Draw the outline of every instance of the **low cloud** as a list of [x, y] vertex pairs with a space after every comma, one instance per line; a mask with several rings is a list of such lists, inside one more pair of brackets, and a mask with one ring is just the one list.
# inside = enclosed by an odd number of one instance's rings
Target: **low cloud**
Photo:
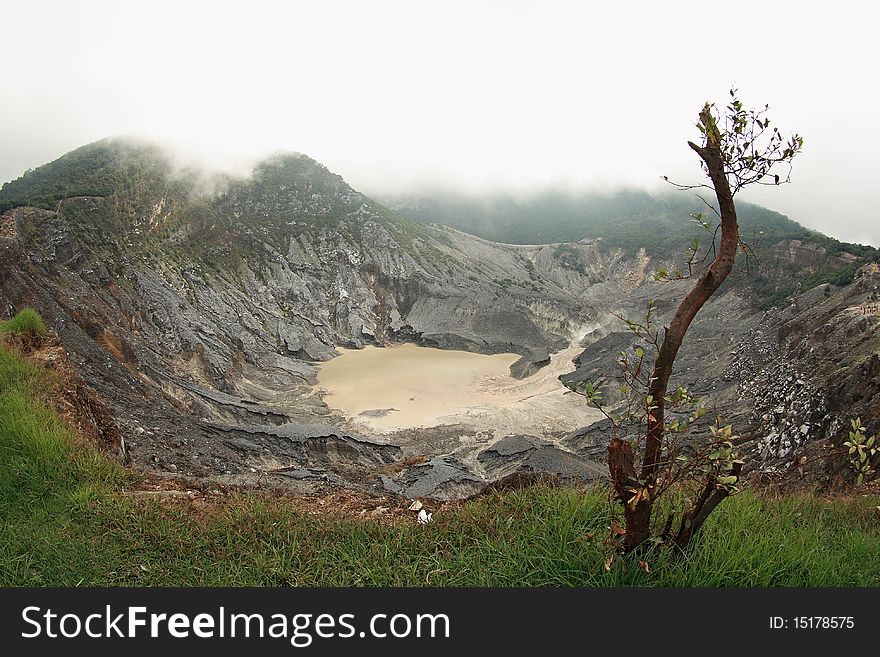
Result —
[[[4, 20], [16, 28], [39, 25], [39, 43], [31, 29], [11, 29], [0, 43], [4, 69], [4, 100], [0, 107], [0, 179], [9, 180], [76, 147], [110, 135], [135, 134], [164, 144], [182, 160], [210, 170], [243, 175], [256, 160], [276, 151], [297, 151], [311, 156], [369, 194], [393, 195], [428, 186], [479, 193], [497, 188], [524, 195], [548, 187], [608, 189], [624, 185], [656, 190], [664, 173], [682, 180], [700, 180], [698, 165], [685, 140], [696, 138], [695, 117], [704, 100], [723, 100], [730, 83], [738, 85], [745, 103], [771, 103], [771, 117], [783, 129], [802, 133], [807, 141], [788, 188], [744, 192], [743, 197], [783, 212], [802, 223], [842, 239], [880, 243], [880, 225], [874, 213], [871, 154], [880, 147], [880, 124], [853, 119], [853, 107], [864, 113], [880, 104], [878, 87], [864, 82], [873, 78], [873, 24], [850, 12], [803, 5], [794, 15], [784, 6], [748, 1], [735, 13], [689, 1], [676, 12], [652, 2], [604, 8], [568, 2], [524, 3], [366, 3], [335, 0], [319, 3], [229, 3], [172, 3], [161, 0], [142, 6], [98, 0], [84, 3], [34, 1], [7, 6]], [[737, 39], [729, 57], [708, 61], [694, 37], [713, 21]], [[755, 28], [758, 14], [763, 26], [784, 25], [799, 36], [786, 42], [781, 64], [775, 60], [772, 31]]]

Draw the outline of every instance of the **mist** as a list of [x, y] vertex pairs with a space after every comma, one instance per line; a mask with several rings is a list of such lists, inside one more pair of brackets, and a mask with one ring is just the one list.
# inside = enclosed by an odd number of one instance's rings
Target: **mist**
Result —
[[[731, 84], [739, 88], [746, 106], [771, 104], [770, 118], [784, 132], [798, 131], [806, 140], [788, 186], [744, 190], [740, 198], [777, 210], [805, 225], [844, 240], [880, 245], [880, 229], [871, 195], [872, 155], [880, 144], [880, 126], [858, 118], [878, 106], [878, 90], [872, 83], [875, 52], [872, 22], [859, 19], [856, 3], [835, 3], [834, 12], [801, 4], [742, 2], [735, 11], [694, 2], [676, 3], [674, 7], [635, 2], [619, 9], [569, 2], [523, 3], [449, 2], [438, 5], [408, 2], [247, 3], [139, 3], [35, 1], [6, 7], [5, 18], [11, 28], [0, 44], [6, 78], [0, 110], [0, 180], [10, 180], [81, 145], [112, 135], [132, 135], [164, 145], [179, 161], [244, 176], [258, 159], [283, 150], [312, 156], [368, 195], [380, 197], [420, 194], [429, 189], [471, 194], [499, 192], [525, 196], [548, 188], [601, 191], [627, 187], [663, 191], [662, 175], [684, 182], [702, 182], [698, 161], [685, 142], [696, 137], [695, 116], [705, 100], [725, 102]], [[722, 48], [706, 44], [709, 31]]]

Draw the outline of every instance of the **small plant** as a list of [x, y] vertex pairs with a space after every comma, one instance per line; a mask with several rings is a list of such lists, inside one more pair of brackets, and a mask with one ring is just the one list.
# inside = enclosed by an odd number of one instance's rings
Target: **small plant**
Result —
[[860, 417], [851, 421], [852, 429], [849, 433], [849, 440], [843, 443], [847, 449], [851, 464], [856, 473], [856, 486], [860, 485], [865, 478], [870, 478], [876, 473], [871, 464], [874, 456], [880, 451], [880, 447], [877, 443], [877, 435], [867, 437], [865, 427], [861, 424]]
[[[732, 426], [723, 424], [719, 415], [710, 411], [703, 402], [681, 385], [664, 394], [663, 449], [657, 461], [656, 473], [650, 485], [634, 467], [622, 459], [610, 460], [609, 465], [617, 499], [624, 507], [624, 520], [641, 504], [655, 506], [666, 493], [675, 490], [691, 495], [681, 512], [678, 530], [674, 530], [675, 509], [669, 513], [662, 528], [654, 527], [648, 541], [654, 544], [672, 544], [682, 549], [686, 548], [712, 511], [726, 498], [738, 492], [743, 464], [735, 450]], [[590, 382], [563, 382], [570, 392], [581, 395], [611, 423], [612, 440], [621, 441], [627, 453], [638, 457], [644, 455], [647, 429], [658, 408], [658, 401], [651, 394], [648, 373], [651, 357], [660, 349], [661, 339], [653, 322], [655, 307], [651, 300], [643, 323], [620, 317], [639, 342], [621, 353], [617, 362], [622, 374], [621, 399], [612, 409], [605, 407], [601, 388]], [[626, 529], [614, 521], [608, 547], [625, 549]], [[695, 433], [709, 433], [708, 439], [694, 439]]]
[[33, 343], [39, 342], [43, 338], [47, 336], [48, 331], [44, 321], [40, 314], [34, 308], [26, 307], [20, 311], [10, 320], [0, 323], [0, 332], [12, 335], [29, 341]]

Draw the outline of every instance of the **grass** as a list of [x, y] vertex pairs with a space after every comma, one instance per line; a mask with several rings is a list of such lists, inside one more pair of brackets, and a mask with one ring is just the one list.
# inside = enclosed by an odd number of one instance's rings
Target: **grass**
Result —
[[407, 516], [401, 526], [307, 515], [279, 499], [237, 493], [199, 510], [189, 502], [171, 504], [122, 496], [119, 490], [134, 483], [132, 474], [102, 457], [62, 423], [49, 406], [54, 382], [51, 374], [0, 346], [0, 585], [159, 585], [466, 586], [880, 586], [880, 525], [876, 498], [826, 500], [806, 495], [773, 499], [751, 491], [732, 497], [710, 518], [696, 544], [681, 559], [660, 554], [645, 573], [635, 561], [619, 557], [606, 572], [604, 548], [588, 535], [603, 536], [611, 518], [604, 490], [540, 487], [487, 496], [435, 515], [435, 522], [419, 527]]
[[25, 307], [20, 311], [11, 319], [4, 322], [0, 322], [0, 333], [4, 333], [31, 338], [43, 338], [49, 333], [43, 319], [38, 312], [31, 308]]

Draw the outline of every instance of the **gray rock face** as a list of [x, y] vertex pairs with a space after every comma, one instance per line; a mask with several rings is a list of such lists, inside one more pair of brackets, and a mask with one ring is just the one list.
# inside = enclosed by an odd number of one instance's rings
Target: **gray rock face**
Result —
[[[597, 313], [590, 300], [577, 296], [621, 263], [589, 243], [574, 245], [586, 261], [597, 258], [590, 270], [575, 274], [558, 263], [550, 246], [521, 247], [496, 244], [447, 228], [414, 224], [370, 200], [315, 162], [302, 156], [280, 157], [259, 165], [250, 180], [229, 180], [210, 197], [139, 151], [100, 145], [103, 160], [118, 167], [118, 177], [78, 186], [108, 187], [105, 195], [64, 198], [43, 209], [23, 205], [3, 214], [0, 237], [0, 306], [8, 315], [24, 305], [34, 305], [60, 335], [81, 375], [106, 399], [125, 437], [134, 467], [175, 472], [184, 477], [292, 478], [291, 472], [323, 472], [327, 481], [379, 486], [377, 470], [400, 457], [400, 448], [356, 437], [314, 393], [315, 363], [335, 357], [337, 348], [405, 342], [486, 353], [514, 352], [523, 356], [512, 370], [520, 378], [535, 371]], [[480, 474], [461, 472], [466, 485], [438, 482], [437, 491], [463, 491], [482, 479]], [[72, 160], [67, 169], [53, 162], [59, 176], [74, 171], [92, 181], [93, 172]]]
[[790, 305], [767, 312], [760, 329], [736, 347], [735, 361], [740, 402], [750, 410], [749, 466], [759, 474], [779, 479], [794, 472], [811, 483], [829, 483], [850, 477], [847, 459], [833, 458], [827, 446], [839, 447], [847, 439], [851, 419], [860, 418], [869, 436], [880, 430], [880, 303], [880, 267], [868, 264], [858, 272], [853, 283], [842, 288], [822, 285], [793, 299]]
[[428, 498], [444, 500], [465, 498], [484, 488], [486, 482], [469, 471], [466, 466], [449, 457], [437, 457], [424, 464], [410, 468], [396, 480], [386, 477], [381, 478], [387, 491], [411, 498]]
[[607, 468], [604, 464], [588, 460], [572, 453], [553, 446], [542, 446], [523, 461], [520, 470], [525, 470], [533, 473], [553, 475], [565, 481], [587, 482], [607, 478], [608, 474]]
[[607, 468], [602, 464], [585, 458], [551, 444], [538, 437], [532, 436], [508, 435], [479, 454], [478, 459], [490, 480], [503, 480], [510, 477], [524, 474], [549, 476], [563, 481], [583, 483], [607, 477]]
[[486, 461], [492, 458], [497, 458], [504, 459], [530, 452], [535, 449], [536, 445], [534, 437], [515, 435], [511, 434], [503, 438], [481, 453], [480, 458], [481, 461]]
[[[829, 484], [848, 478], [848, 460], [834, 456], [827, 446], [839, 447], [848, 437], [849, 421], [860, 417], [870, 436], [880, 429], [880, 309], [880, 267], [868, 264], [858, 272], [853, 283], [839, 289], [825, 284], [794, 297], [789, 305], [758, 314], [732, 292], [712, 301], [698, 316], [678, 357], [672, 385], [681, 384], [714, 404], [724, 424], [732, 423], [748, 475], [787, 486]], [[634, 342], [632, 334], [612, 333], [591, 344], [575, 362], [577, 369], [566, 377], [570, 380], [605, 383], [611, 400], [618, 399], [611, 384], [615, 376], [614, 357]], [[611, 433], [610, 421], [602, 421], [566, 435], [560, 444], [584, 457], [603, 460]]]
[[[153, 160], [144, 165], [135, 151], [121, 158], [117, 178], [102, 176], [103, 195], [64, 198], [43, 209], [22, 205], [0, 215], [0, 313], [7, 316], [26, 304], [36, 307], [60, 335], [82, 377], [105, 398], [125, 439], [134, 466], [194, 477], [224, 477], [224, 481], [317, 482], [393, 490], [405, 496], [461, 497], [491, 481], [519, 472], [545, 473], [582, 482], [602, 475], [607, 428], [600, 424], [566, 436], [508, 437], [488, 448], [456, 453], [457, 436], [444, 437], [445, 453], [422, 453], [433, 458], [390, 477], [379, 472], [405, 455], [399, 446], [357, 435], [314, 394], [315, 364], [336, 356], [336, 348], [404, 342], [485, 353], [515, 352], [522, 357], [510, 368], [515, 378], [529, 377], [549, 362], [549, 356], [583, 336], [584, 350], [567, 379], [604, 384], [611, 402], [618, 354], [634, 343], [611, 312], [639, 320], [651, 298], [656, 302], [656, 327], [668, 319], [688, 283], [650, 283], [645, 253], [630, 257], [595, 240], [559, 245], [499, 245], [446, 227], [416, 225], [362, 195], [316, 162], [301, 156], [279, 157], [259, 165], [250, 179], [225, 181], [211, 197]], [[852, 319], [844, 309], [876, 292], [876, 273], [834, 307], [827, 302], [764, 316], [753, 307], [740, 287], [731, 286], [703, 309], [687, 337], [675, 376], [698, 394], [715, 398], [730, 417], [760, 424], [775, 458], [790, 458], [802, 443], [829, 432], [826, 411], [842, 415], [852, 403], [867, 417], [877, 398], [877, 359], [863, 349], [855, 361], [834, 347], [877, 331], [866, 317]], [[776, 357], [753, 347], [761, 330], [777, 353], [796, 353], [797, 368], [768, 366]], [[763, 402], [781, 403], [789, 424], [763, 419]], [[843, 377], [817, 377], [816, 363], [846, 363]], [[869, 381], [857, 402], [847, 401], [861, 381]], [[833, 341], [813, 337], [827, 326]], [[777, 388], [780, 394], [742, 392]]]
[[524, 379], [540, 370], [542, 368], [550, 364], [550, 354], [543, 352], [532, 352], [523, 356], [510, 366], [510, 375], [517, 379]]

